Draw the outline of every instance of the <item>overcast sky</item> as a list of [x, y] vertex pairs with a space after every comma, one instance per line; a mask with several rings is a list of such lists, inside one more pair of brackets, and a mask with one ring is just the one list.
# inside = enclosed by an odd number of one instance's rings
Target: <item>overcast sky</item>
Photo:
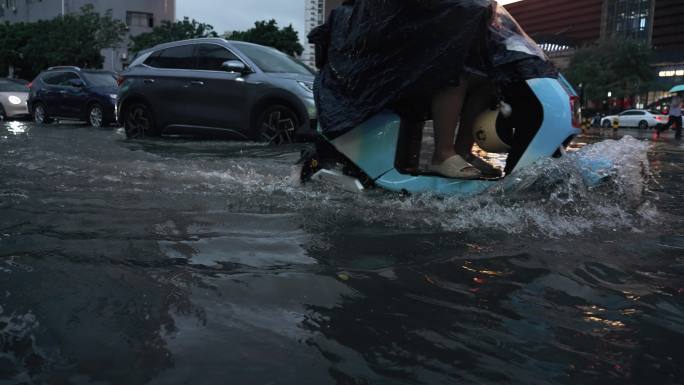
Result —
[[[300, 39], [304, 39], [304, 0], [181, 0], [177, 0], [177, 17], [181, 19], [185, 16], [213, 25], [216, 31], [220, 34], [227, 31], [244, 30], [252, 27], [255, 21], [262, 20], [275, 19], [281, 27], [292, 24], [299, 33]], [[499, 3], [504, 4], [520, 0], [500, 0]]]
[[255, 21], [275, 19], [281, 27], [291, 24], [299, 33], [301, 39], [304, 34], [304, 0], [183, 0], [177, 0], [177, 16], [180, 20], [185, 16], [213, 25], [215, 30], [220, 34], [227, 31], [244, 30], [252, 27]]

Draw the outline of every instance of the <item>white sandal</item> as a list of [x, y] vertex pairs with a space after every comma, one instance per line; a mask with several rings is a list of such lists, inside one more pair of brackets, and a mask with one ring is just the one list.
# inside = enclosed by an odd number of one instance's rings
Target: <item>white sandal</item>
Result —
[[475, 167], [466, 161], [459, 155], [456, 155], [449, 158], [439, 165], [434, 165], [430, 166], [429, 170], [449, 178], [473, 180], [476, 179], [480, 179], [482, 176], [481, 172]]

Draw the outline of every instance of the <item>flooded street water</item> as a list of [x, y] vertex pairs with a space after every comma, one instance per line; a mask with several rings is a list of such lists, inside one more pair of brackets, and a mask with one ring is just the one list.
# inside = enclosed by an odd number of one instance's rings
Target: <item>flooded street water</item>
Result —
[[[649, 384], [684, 384], [684, 143], [673, 140], [671, 131], [655, 142], [651, 131], [621, 130], [622, 139], [597, 133], [577, 138], [574, 152], [563, 160], [550, 160], [477, 198], [407, 197], [376, 191], [357, 196], [322, 186], [299, 184], [295, 165], [302, 145], [274, 148], [251, 143], [181, 140], [127, 141], [120, 129], [92, 129], [82, 126], [0, 122], [0, 384]], [[615, 176], [600, 187], [588, 188], [580, 176], [583, 160], [601, 156], [617, 164]]]

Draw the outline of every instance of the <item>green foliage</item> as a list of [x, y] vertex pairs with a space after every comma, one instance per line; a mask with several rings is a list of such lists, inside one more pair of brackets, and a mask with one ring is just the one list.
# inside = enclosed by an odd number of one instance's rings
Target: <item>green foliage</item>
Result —
[[115, 47], [121, 43], [126, 32], [126, 27], [124, 23], [112, 18], [111, 12], [101, 15], [95, 12], [93, 5], [86, 5], [78, 13], [61, 16], [51, 20], [32, 23], [4, 24], [0, 26], [0, 71], [6, 73], [9, 66], [15, 67], [20, 77], [30, 79], [47, 67], [63, 65], [73, 65], [86, 68], [98, 68], [102, 66], [104, 59], [101, 54], [102, 49]]
[[572, 60], [569, 68], [565, 73], [568, 80], [576, 86], [582, 84], [587, 98], [591, 100], [602, 100], [606, 98], [608, 91], [612, 92], [613, 96], [618, 98], [628, 95], [632, 95], [646, 91], [652, 86], [656, 76], [650, 65], [654, 60], [652, 51], [645, 45], [634, 40], [622, 39], [613, 40], [606, 40], [594, 45], [584, 47], [578, 50]]
[[226, 36], [227, 39], [244, 41], [272, 47], [292, 56], [296, 56], [301, 55], [303, 51], [303, 47], [299, 42], [298, 32], [290, 25], [280, 29], [274, 19], [269, 21], [257, 21], [254, 27], [245, 31], [234, 31]]
[[189, 20], [186, 16], [184, 20], [175, 22], [163, 21], [161, 25], [154, 28], [152, 32], [142, 34], [131, 38], [132, 43], [130, 48], [132, 52], [136, 53], [148, 48], [151, 48], [159, 44], [189, 39], [213, 37], [218, 37], [218, 34], [213, 30], [213, 26], [204, 23], [200, 23], [195, 20]]

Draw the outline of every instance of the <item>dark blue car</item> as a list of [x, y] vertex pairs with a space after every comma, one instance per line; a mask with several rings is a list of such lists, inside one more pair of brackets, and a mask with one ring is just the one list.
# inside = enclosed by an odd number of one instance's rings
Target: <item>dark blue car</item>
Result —
[[75, 67], [53, 67], [39, 74], [31, 84], [28, 105], [34, 120], [38, 124], [49, 123], [55, 119], [63, 119], [84, 121], [94, 127], [103, 127], [115, 122], [116, 116], [117, 82], [115, 72], [96, 70], [86, 70]]

